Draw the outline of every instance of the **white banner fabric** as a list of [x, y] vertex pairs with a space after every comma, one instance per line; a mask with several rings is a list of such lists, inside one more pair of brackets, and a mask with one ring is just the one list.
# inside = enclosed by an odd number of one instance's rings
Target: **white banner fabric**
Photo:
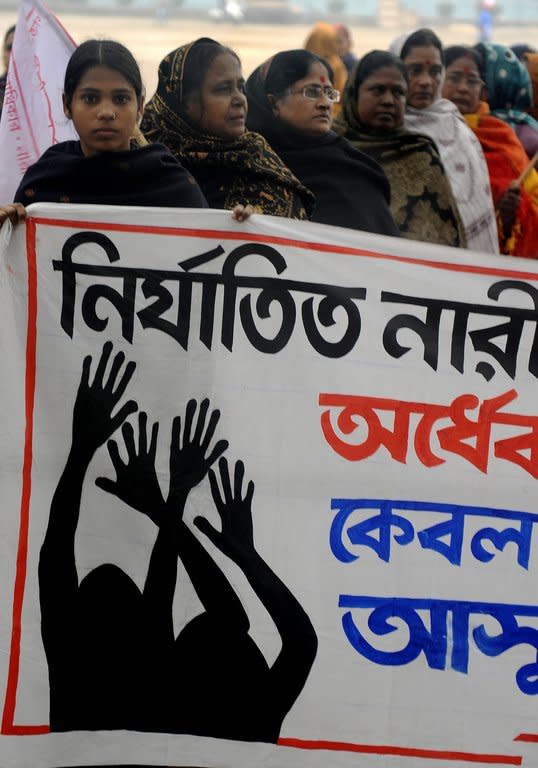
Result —
[[535, 262], [486, 255], [259, 215], [240, 225], [227, 212], [35, 204], [25, 225], [16, 228], [0, 261], [2, 486], [0, 683], [4, 692], [0, 757], [2, 768], [105, 765], [304, 768], [506, 765], [538, 766], [538, 563], [535, 526], [538, 522], [538, 268]]
[[48, 147], [65, 140], [78, 138], [71, 122], [63, 114], [62, 97], [66, 65], [76, 45], [54, 14], [38, 0], [21, 0], [13, 45], [8, 68], [4, 101], [0, 123], [0, 201], [5, 204], [12, 201], [21, 179], [27, 168], [39, 158]]

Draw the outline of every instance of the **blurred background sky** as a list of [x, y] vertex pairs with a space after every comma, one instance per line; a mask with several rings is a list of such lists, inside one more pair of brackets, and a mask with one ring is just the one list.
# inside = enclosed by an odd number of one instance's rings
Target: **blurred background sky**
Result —
[[[432, 26], [445, 44], [473, 44], [478, 41], [477, 22], [481, 0], [231, 0], [240, 7], [241, 21], [215, 20], [219, 10], [227, 0], [51, 0], [45, 4], [57, 15], [77, 44], [90, 37], [107, 37], [121, 41], [131, 49], [141, 67], [149, 98], [156, 87], [158, 62], [173, 48], [201, 36], [210, 36], [235, 49], [242, 59], [244, 72], [246, 76], [260, 63], [279, 50], [302, 47], [311, 26], [317, 20], [348, 23], [352, 33], [355, 53], [360, 56], [374, 48], [385, 48], [398, 35], [421, 26]], [[494, 41], [510, 45], [525, 42], [538, 47], [538, 0], [485, 0], [493, 5]], [[17, 19], [18, 0], [0, 0], [0, 34]]]

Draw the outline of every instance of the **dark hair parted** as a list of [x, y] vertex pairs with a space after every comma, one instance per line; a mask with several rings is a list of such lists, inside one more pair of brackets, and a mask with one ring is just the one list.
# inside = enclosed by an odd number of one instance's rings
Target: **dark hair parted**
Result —
[[486, 81], [486, 68], [487, 52], [485, 47], [482, 43], [478, 43], [473, 46], [471, 50], [475, 53], [477, 58], [479, 71], [483, 80]]
[[456, 60], [460, 58], [466, 58], [471, 59], [476, 66], [480, 74], [482, 74], [483, 66], [483, 60], [478, 51], [468, 46], [458, 45], [450, 46], [444, 49], [445, 65], [447, 67], [451, 65]]
[[412, 48], [429, 46], [431, 45], [438, 49], [440, 53], [441, 61], [444, 65], [444, 53], [442, 44], [439, 38], [434, 31], [428, 28], [420, 28], [414, 32], [405, 40], [400, 53], [400, 57], [403, 61], [410, 52]]
[[103, 66], [118, 72], [131, 84], [136, 94], [137, 99], [140, 103], [143, 92], [143, 85], [139, 67], [131, 52], [121, 43], [110, 40], [99, 40], [93, 39], [84, 42], [75, 49], [67, 65], [64, 82], [64, 93], [66, 106], [71, 107], [71, 102], [75, 91], [85, 73], [91, 68], [97, 66]]
[[296, 82], [306, 77], [314, 63], [321, 63], [327, 70], [332, 83], [334, 79], [334, 73], [330, 65], [322, 58], [304, 49], [295, 49], [278, 53], [271, 60], [266, 73], [264, 81], [265, 93], [279, 97]]
[[3, 41], [4, 46], [4, 48], [10, 35], [15, 32], [16, 26], [17, 25], [13, 25], [9, 27], [5, 33]]
[[380, 50], [373, 50], [367, 54], [359, 61], [352, 74], [353, 79], [352, 86], [352, 96], [356, 100], [360, 87], [365, 80], [381, 68], [388, 67], [394, 67], [400, 72], [405, 82], [408, 83], [408, 76], [407, 69], [401, 59], [389, 52]]
[[179, 79], [179, 101], [182, 105], [195, 95], [200, 93], [205, 75], [215, 59], [221, 54], [230, 54], [241, 64], [240, 58], [235, 51], [210, 38], [199, 38], [190, 45], [183, 58], [181, 75]]

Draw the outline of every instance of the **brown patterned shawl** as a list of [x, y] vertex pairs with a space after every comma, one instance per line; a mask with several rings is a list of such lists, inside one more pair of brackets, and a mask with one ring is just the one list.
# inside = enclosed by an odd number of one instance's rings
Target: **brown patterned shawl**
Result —
[[210, 207], [230, 209], [237, 204], [252, 205], [257, 212], [299, 219], [308, 219], [315, 198], [290, 171], [261, 135], [247, 131], [237, 140], [226, 140], [215, 136], [200, 133], [187, 117], [182, 104], [182, 84], [189, 51], [200, 41], [208, 42], [206, 37], [192, 43], [179, 47], [164, 58], [159, 67], [159, 79], [156, 93], [146, 106], [141, 126], [143, 133], [150, 142], [159, 142], [166, 145], [195, 178], [205, 194]]
[[360, 125], [355, 95], [355, 76], [358, 70], [356, 66], [350, 76], [343, 95], [342, 110], [334, 124], [334, 129], [353, 143], [356, 147], [376, 160], [386, 173], [391, 189], [391, 212], [403, 236], [410, 239], [465, 248], [466, 240], [459, 212], [435, 144], [429, 137], [421, 134], [411, 133], [402, 128], [388, 133], [369, 133]]

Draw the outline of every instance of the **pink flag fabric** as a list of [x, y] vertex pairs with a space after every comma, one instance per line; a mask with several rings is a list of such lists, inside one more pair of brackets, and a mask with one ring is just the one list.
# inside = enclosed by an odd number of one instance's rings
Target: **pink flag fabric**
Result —
[[12, 200], [24, 172], [52, 144], [76, 137], [73, 125], [63, 114], [62, 95], [65, 70], [69, 57], [77, 45], [51, 11], [38, 0], [21, 0], [13, 47], [8, 70], [4, 102], [0, 124], [0, 203], [5, 204]]

